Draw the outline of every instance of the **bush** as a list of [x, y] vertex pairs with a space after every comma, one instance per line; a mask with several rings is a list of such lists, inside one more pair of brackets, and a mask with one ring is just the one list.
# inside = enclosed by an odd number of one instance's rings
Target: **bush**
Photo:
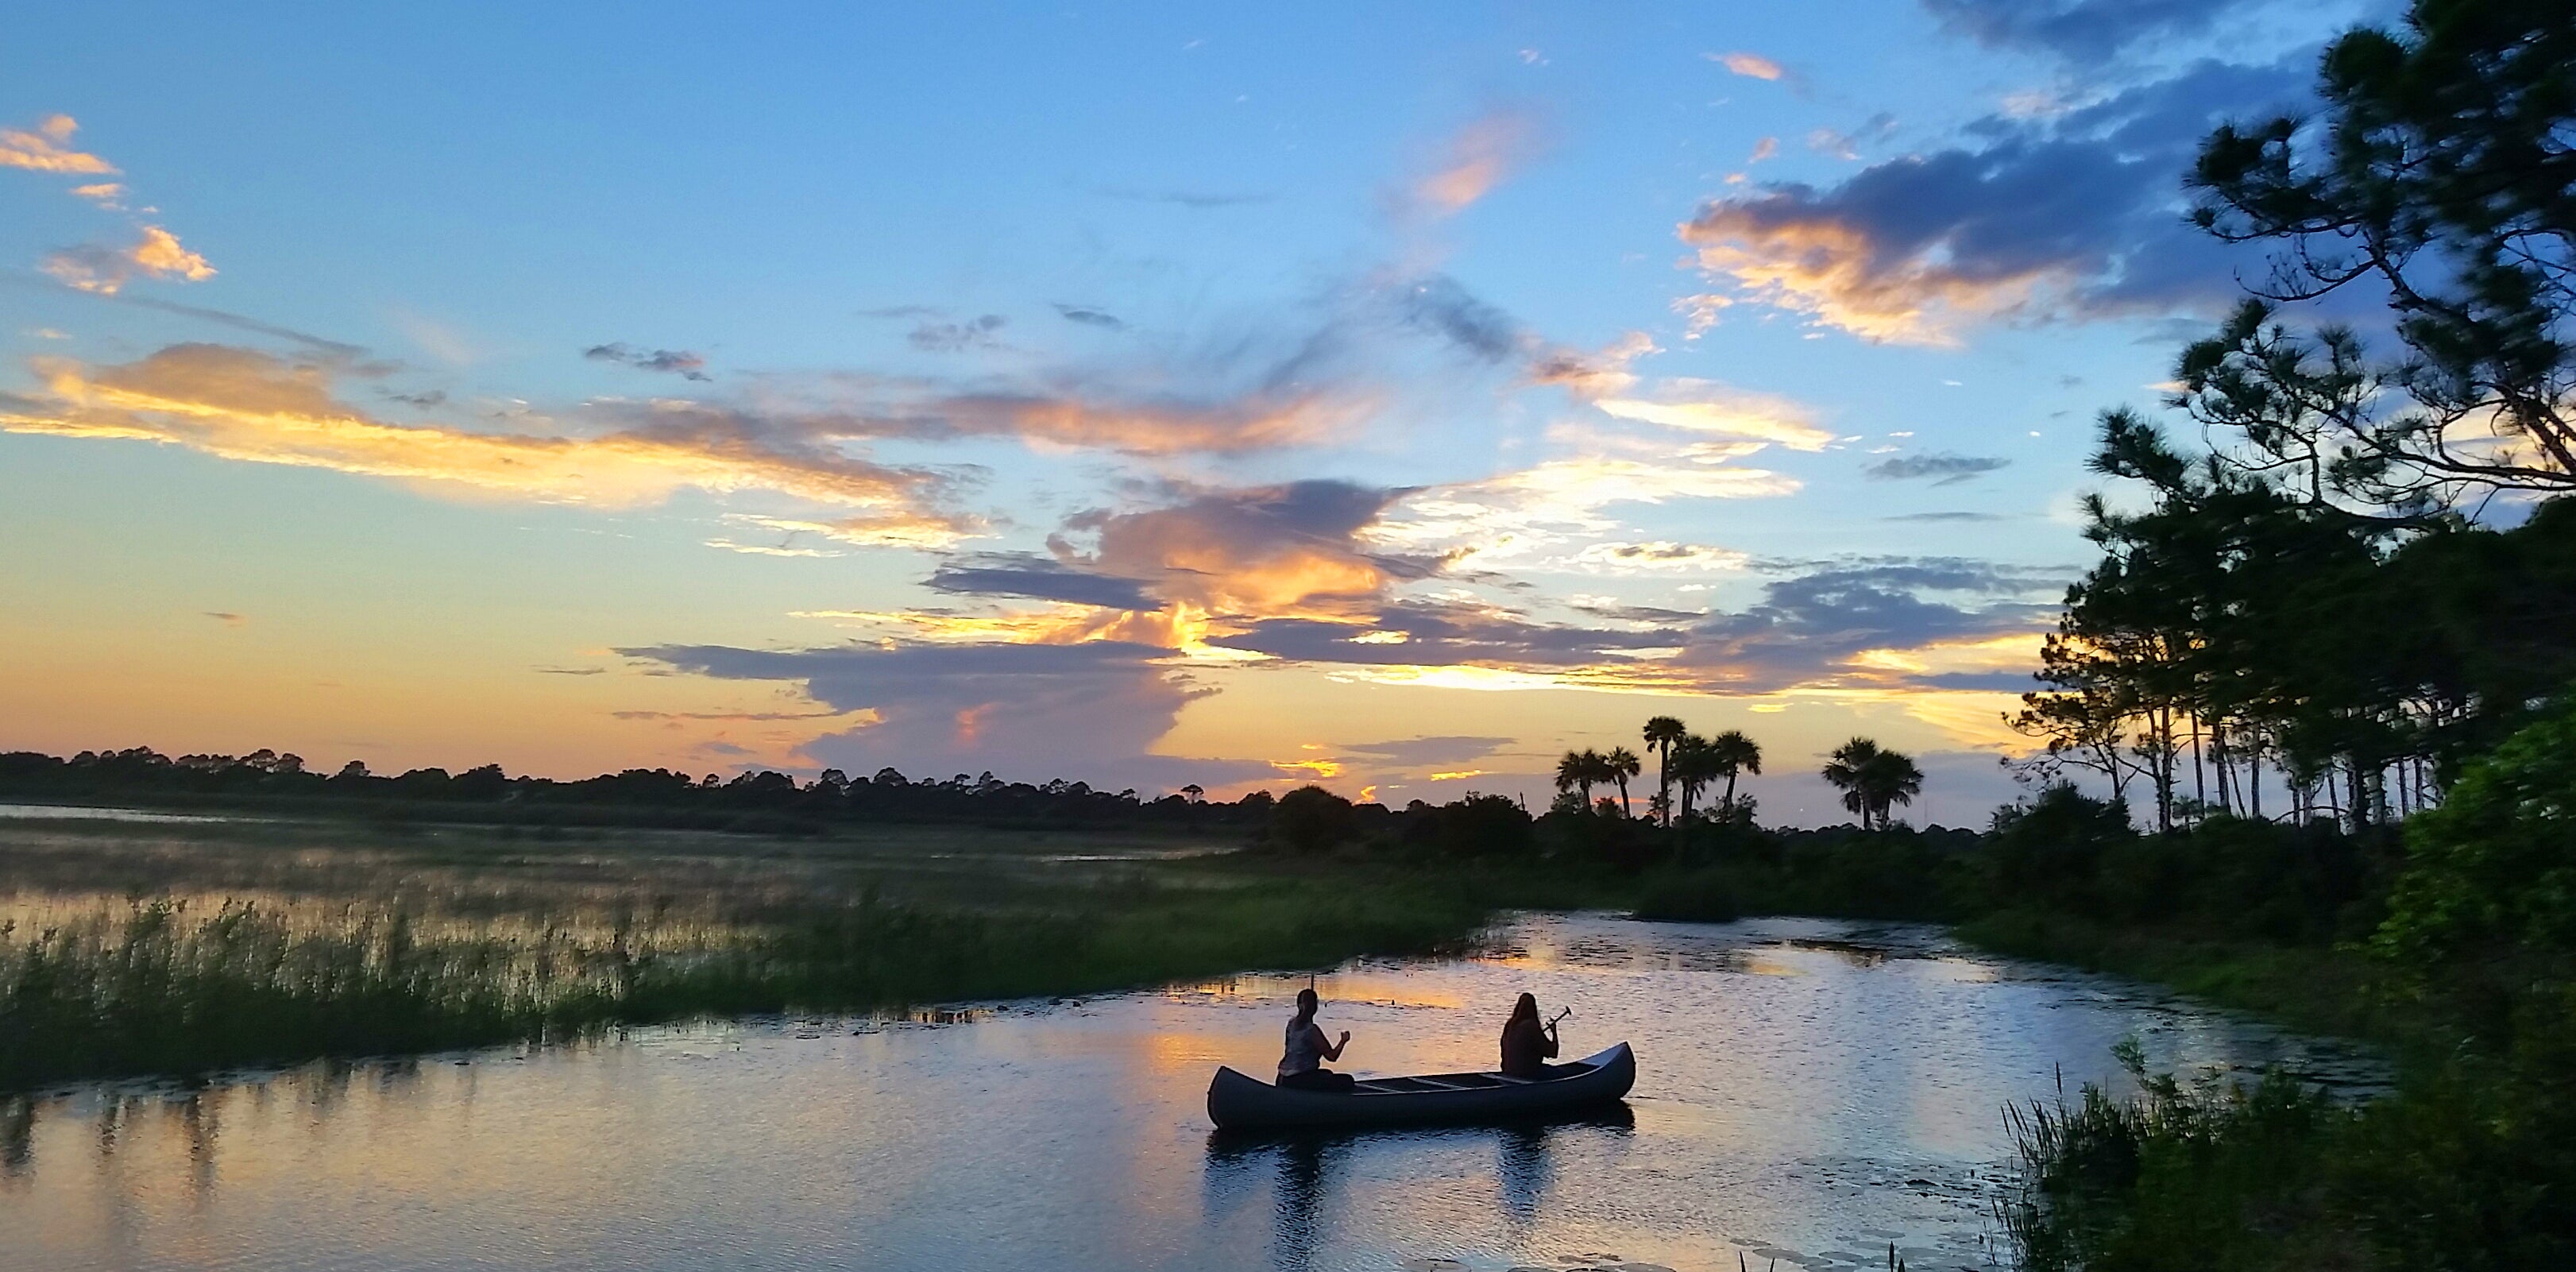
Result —
[[1280, 798], [1272, 817], [1272, 827], [1278, 838], [1299, 852], [1317, 852], [1347, 841], [1356, 834], [1358, 817], [1352, 802], [1319, 786], [1307, 784]]

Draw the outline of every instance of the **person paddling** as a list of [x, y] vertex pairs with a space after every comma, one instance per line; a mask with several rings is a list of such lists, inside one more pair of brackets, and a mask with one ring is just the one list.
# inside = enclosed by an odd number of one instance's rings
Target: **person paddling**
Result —
[[1312, 986], [1298, 991], [1297, 1012], [1286, 1028], [1284, 1054], [1277, 1070], [1276, 1085], [1281, 1088], [1348, 1093], [1356, 1082], [1352, 1076], [1322, 1068], [1323, 1061], [1339, 1061], [1350, 1039], [1349, 1031], [1342, 1031], [1338, 1042], [1328, 1039], [1323, 1029], [1314, 1022], [1320, 999]]
[[1534, 1079], [1547, 1077], [1549, 1068], [1546, 1061], [1560, 1054], [1555, 1022], [1542, 1023], [1534, 994], [1521, 993], [1504, 1028], [1501, 1039], [1501, 1072], [1508, 1076]]

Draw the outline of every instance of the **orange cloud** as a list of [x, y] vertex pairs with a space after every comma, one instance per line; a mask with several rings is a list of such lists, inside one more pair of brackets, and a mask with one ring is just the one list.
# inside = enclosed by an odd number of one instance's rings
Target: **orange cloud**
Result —
[[198, 281], [213, 277], [216, 271], [203, 256], [185, 248], [174, 235], [159, 226], [143, 226], [140, 241], [122, 250], [87, 244], [54, 252], [43, 261], [43, 269], [59, 280], [81, 290], [113, 295], [135, 275]]
[[76, 186], [70, 192], [76, 196], [91, 200], [111, 210], [121, 210], [126, 187], [119, 183], [113, 182]]
[[787, 445], [748, 432], [679, 428], [585, 436], [491, 433], [382, 423], [332, 398], [327, 371], [228, 346], [189, 344], [168, 347], [135, 363], [98, 369], [51, 357], [34, 362], [51, 398], [0, 412], [0, 430], [61, 436], [154, 441], [238, 461], [313, 467], [551, 502], [617, 507], [654, 503], [685, 487], [720, 493], [770, 491], [818, 504], [861, 510], [848, 539], [862, 526], [906, 544], [947, 543], [966, 531], [962, 521], [929, 508], [944, 481], [935, 474], [885, 467], [823, 448]]
[[[2053, 262], [1971, 276], [1949, 265], [1945, 241], [1904, 249], [1882, 244], [1858, 223], [1793, 207], [1789, 198], [1777, 196], [1711, 204], [1678, 229], [1681, 239], [1697, 248], [1697, 265], [1710, 276], [1729, 280], [1741, 295], [1784, 309], [1811, 315], [1817, 322], [1876, 341], [1948, 347], [1959, 343], [1952, 329], [1962, 321], [2018, 309], [2043, 289], [2070, 281]], [[1692, 297], [1693, 334], [1711, 324], [1723, 298]]]
[[1528, 115], [1503, 110], [1483, 116], [1460, 131], [1450, 141], [1436, 169], [1416, 181], [1411, 191], [1413, 203], [1435, 216], [1450, 216], [1480, 200], [1535, 148], [1536, 131]]
[[1704, 56], [1722, 65], [1733, 74], [1769, 81], [1778, 81], [1785, 75], [1784, 68], [1774, 60], [1751, 52], [1736, 51], [1722, 54], [1709, 54]]
[[1744, 440], [1776, 443], [1799, 451], [1821, 451], [1836, 435], [1812, 423], [1812, 412], [1802, 404], [1781, 396], [1737, 389], [1710, 380], [1677, 378], [1662, 381], [1655, 397], [1605, 399], [1594, 402], [1595, 408], [1615, 417]]
[[33, 132], [0, 128], [0, 167], [12, 167], [44, 172], [75, 174], [115, 174], [118, 170], [98, 156], [69, 149], [67, 144], [77, 129], [77, 123], [69, 115], [55, 114], [40, 120]]

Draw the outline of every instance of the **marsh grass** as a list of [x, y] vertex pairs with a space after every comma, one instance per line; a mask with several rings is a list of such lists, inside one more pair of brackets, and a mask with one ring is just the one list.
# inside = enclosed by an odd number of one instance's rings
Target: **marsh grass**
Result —
[[163, 1074], [584, 1037], [613, 1027], [721, 1016], [857, 1012], [963, 1000], [1095, 992], [1273, 969], [1325, 967], [1360, 954], [1413, 954], [1464, 946], [1502, 894], [1493, 888], [1325, 865], [1164, 857], [1169, 842], [985, 835], [820, 846], [704, 835], [535, 845], [460, 834], [391, 844], [312, 829], [264, 843], [232, 829], [201, 837], [24, 834], [0, 841], [0, 1093], [77, 1079]]

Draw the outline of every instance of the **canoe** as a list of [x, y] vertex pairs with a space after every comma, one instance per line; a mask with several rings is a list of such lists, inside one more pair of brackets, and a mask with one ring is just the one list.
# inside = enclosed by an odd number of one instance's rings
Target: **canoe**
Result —
[[1618, 1102], [1633, 1087], [1636, 1061], [1624, 1041], [1584, 1060], [1555, 1066], [1546, 1078], [1519, 1078], [1493, 1072], [1408, 1076], [1362, 1080], [1348, 1093], [1285, 1089], [1221, 1066], [1208, 1089], [1207, 1114], [1219, 1129], [1272, 1129], [1510, 1122], [1574, 1114]]

